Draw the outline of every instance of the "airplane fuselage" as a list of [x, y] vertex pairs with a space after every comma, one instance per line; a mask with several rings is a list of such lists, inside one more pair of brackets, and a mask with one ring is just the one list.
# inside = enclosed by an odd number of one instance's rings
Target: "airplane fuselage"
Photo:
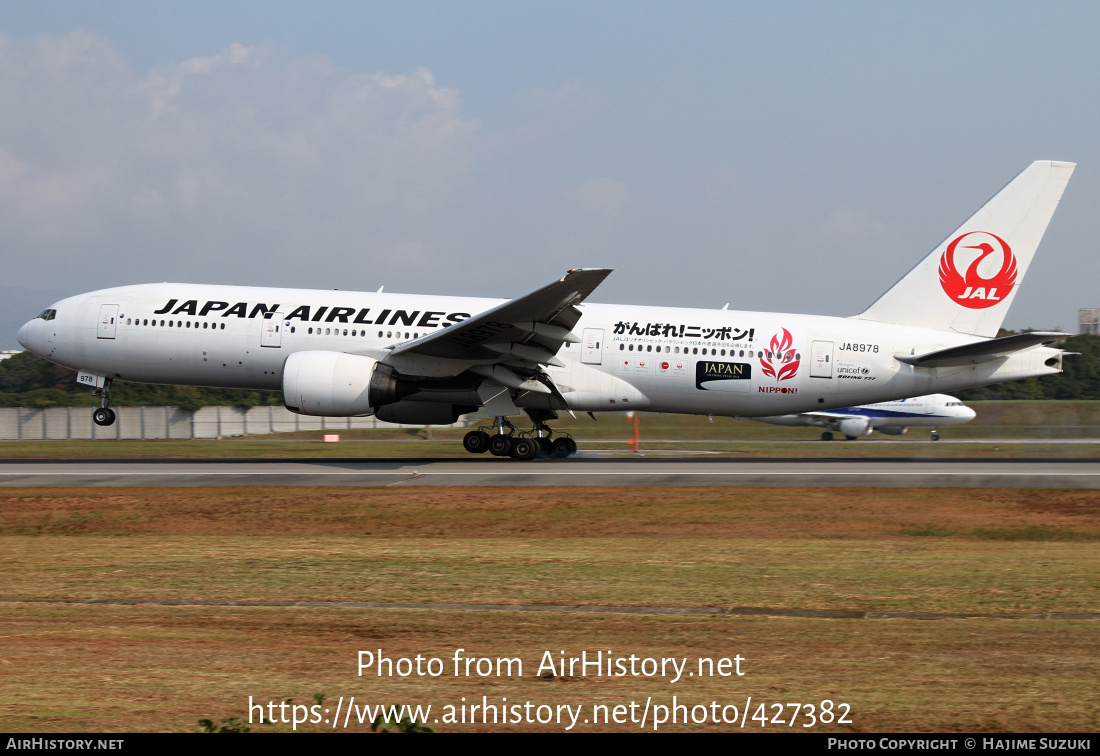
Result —
[[[570, 402], [570, 409], [647, 409], [652, 411], [737, 416], [771, 416], [862, 404], [1061, 372], [1061, 351], [1041, 346], [977, 364], [935, 368], [912, 367], [894, 356], [920, 354], [978, 341], [974, 336], [849, 318], [718, 310], [583, 303], [577, 306], [583, 315], [572, 330], [582, 341], [567, 344], [556, 354], [565, 367], [549, 367], [547, 372], [569, 403], [571, 387], [592, 384], [592, 370], [616, 378], [638, 390], [632, 404]], [[371, 356], [385, 362], [392, 348], [457, 324], [506, 301], [481, 298], [164, 283], [118, 287], [72, 297], [52, 305], [53, 318], [32, 320], [20, 332], [20, 341], [34, 352], [58, 364], [119, 380], [150, 383], [277, 390], [282, 387], [284, 362], [295, 352], [321, 350]]]

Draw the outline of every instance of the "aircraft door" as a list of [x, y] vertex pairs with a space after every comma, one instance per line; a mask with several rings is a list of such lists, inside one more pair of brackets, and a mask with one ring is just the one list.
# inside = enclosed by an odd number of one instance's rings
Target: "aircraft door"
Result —
[[282, 332], [286, 325], [286, 321], [283, 320], [284, 313], [278, 312], [261, 321], [261, 347], [266, 347], [281, 348], [281, 342]]
[[103, 304], [100, 309], [99, 318], [97, 329], [97, 338], [102, 339], [114, 339], [116, 335], [116, 329], [118, 312], [120, 306], [117, 304]]
[[811, 348], [810, 377], [825, 378], [832, 378], [833, 372], [833, 342], [829, 341], [813, 341]]
[[593, 364], [597, 365], [602, 363], [602, 344], [604, 336], [604, 329], [586, 328], [583, 330], [582, 345], [582, 351], [581, 362], [587, 364]]

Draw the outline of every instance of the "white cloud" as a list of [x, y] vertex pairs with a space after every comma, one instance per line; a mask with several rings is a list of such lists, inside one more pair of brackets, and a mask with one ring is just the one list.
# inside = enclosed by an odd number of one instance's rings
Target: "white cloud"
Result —
[[[427, 68], [405, 73], [362, 74], [341, 69], [322, 57], [288, 58], [269, 47], [234, 44], [215, 54], [158, 67], [142, 75], [131, 70], [108, 39], [76, 31], [26, 40], [0, 39], [0, 232], [7, 243], [35, 251], [5, 273], [39, 278], [56, 275], [56, 263], [76, 263], [81, 255], [105, 249], [158, 279], [208, 270], [212, 261], [238, 279], [259, 257], [270, 265], [311, 271], [324, 254], [369, 266], [373, 257], [413, 250], [420, 260], [433, 246], [419, 237], [431, 226], [436, 210], [456, 193], [472, 160], [478, 121], [463, 116], [459, 91], [440, 86]], [[167, 258], [181, 261], [173, 266], [153, 264]]]

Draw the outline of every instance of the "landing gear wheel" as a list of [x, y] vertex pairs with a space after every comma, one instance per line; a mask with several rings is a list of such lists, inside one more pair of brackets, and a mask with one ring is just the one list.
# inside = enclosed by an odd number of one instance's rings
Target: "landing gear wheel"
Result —
[[509, 456], [513, 446], [513, 442], [510, 436], [502, 434], [496, 434], [489, 439], [488, 448], [489, 452], [495, 456]]
[[476, 454], [483, 453], [489, 450], [490, 438], [488, 434], [483, 431], [478, 430], [469, 432], [464, 436], [463, 441], [464, 449], [468, 452]]
[[538, 441], [540, 452], [539, 456], [548, 457], [552, 455], [553, 447], [553, 441], [548, 437], [541, 437], [536, 440]]
[[845, 435], [845, 440], [849, 441], [853, 441], [857, 439], [857, 437], [855, 436], [851, 436]]
[[104, 408], [95, 409], [92, 417], [94, 424], [101, 426], [110, 426], [115, 422], [116, 418], [115, 412], [109, 408]]
[[574, 453], [572, 439], [565, 437], [554, 439], [550, 454], [554, 458], [565, 458]]
[[834, 436], [831, 432], [826, 431], [821, 434], [821, 441], [829, 441], [833, 440]]
[[510, 456], [516, 460], [527, 461], [535, 459], [538, 455], [541, 449], [540, 439], [522, 438], [512, 441]]
[[567, 438], [570, 448], [569, 456], [575, 455], [578, 450], [577, 444], [573, 438]]
[[938, 433], [934, 431], [931, 434], [931, 440], [934, 441], [938, 441], [940, 437]]

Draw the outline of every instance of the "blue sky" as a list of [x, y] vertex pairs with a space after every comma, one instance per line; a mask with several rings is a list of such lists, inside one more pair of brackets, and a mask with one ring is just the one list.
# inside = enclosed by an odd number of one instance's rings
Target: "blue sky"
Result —
[[1017, 172], [1034, 159], [1073, 160], [1080, 164], [1005, 325], [1074, 329], [1077, 307], [1100, 306], [1096, 253], [1100, 101], [1100, 6], [1094, 3], [603, 3], [439, 2], [237, 3], [9, 2], [0, 6], [0, 256], [0, 349], [15, 346], [8, 332], [54, 297], [117, 284], [167, 280], [515, 296], [541, 285], [569, 267], [615, 266], [594, 300], [847, 315], [863, 309]]

